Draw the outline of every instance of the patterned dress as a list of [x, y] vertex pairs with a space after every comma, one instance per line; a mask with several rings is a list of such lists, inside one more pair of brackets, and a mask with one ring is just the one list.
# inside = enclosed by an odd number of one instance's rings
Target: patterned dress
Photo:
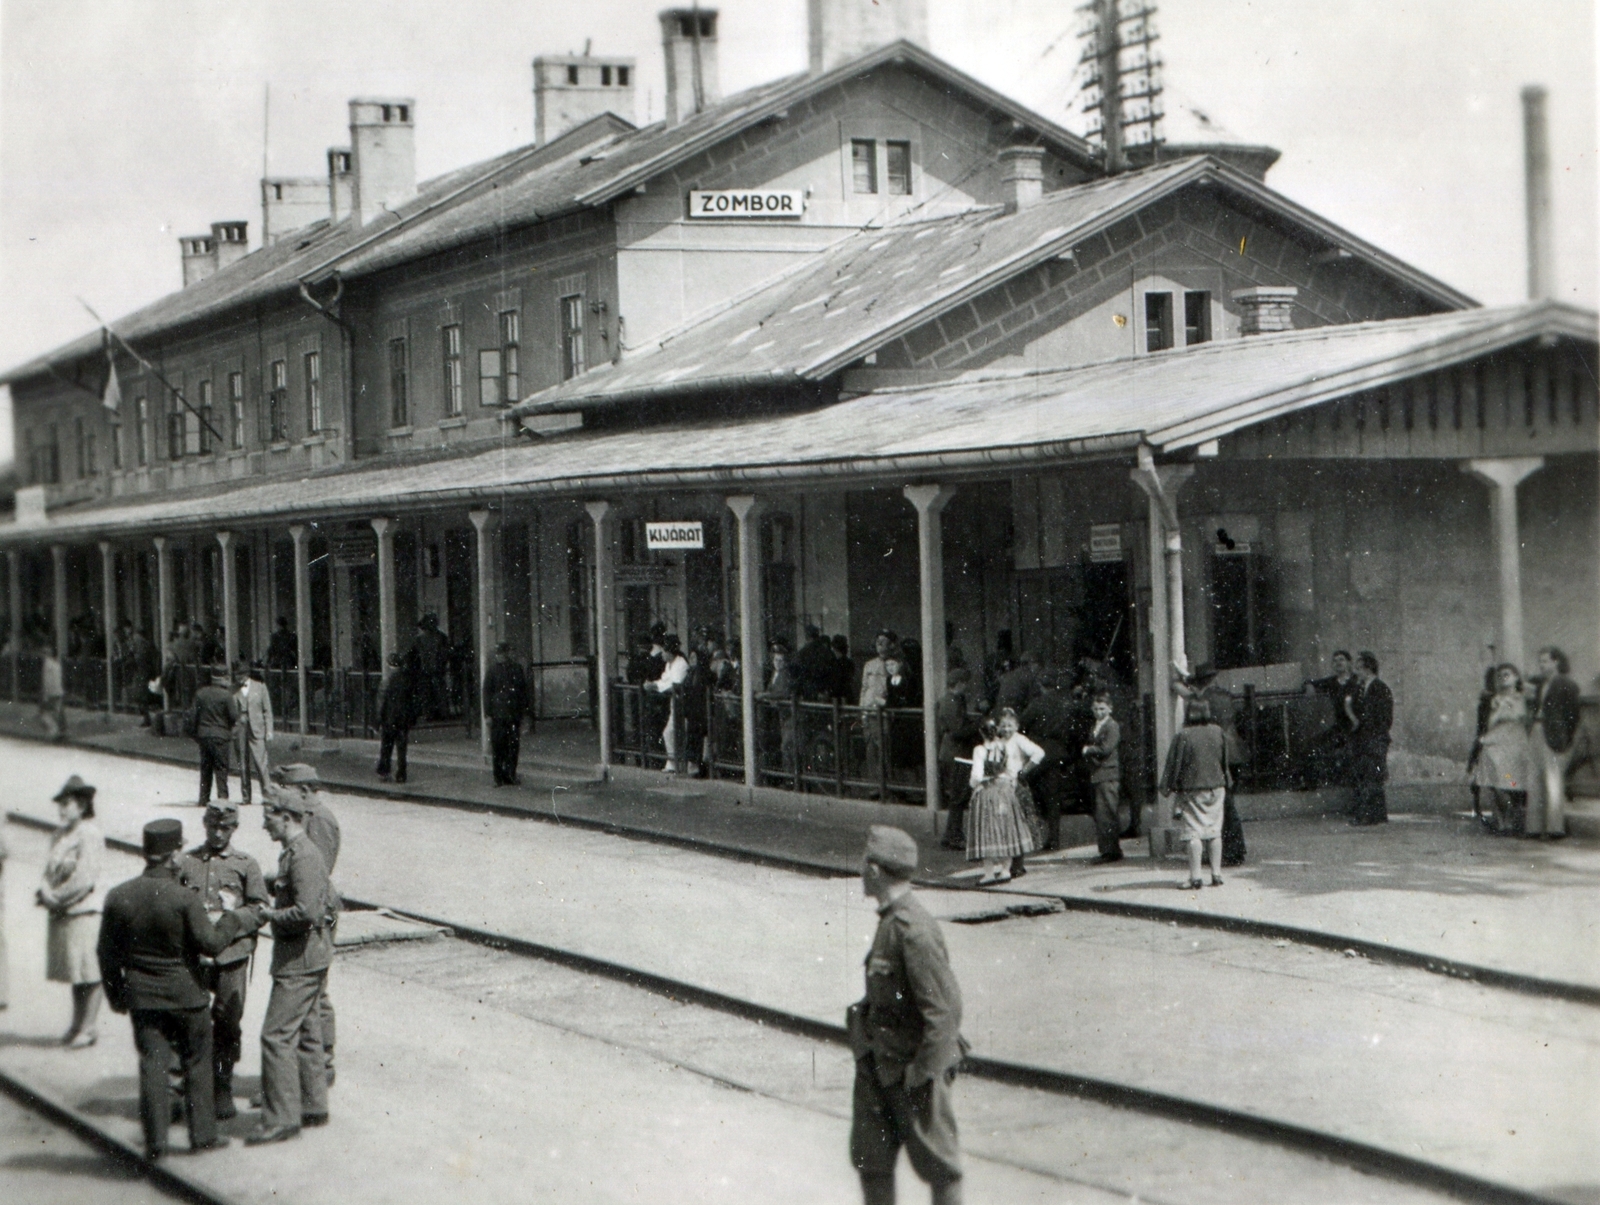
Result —
[[1043, 758], [1043, 750], [1025, 736], [1019, 734], [974, 748], [970, 782], [973, 790], [967, 818], [967, 858], [971, 861], [1008, 858], [1029, 853], [1038, 847], [1038, 820], [1031, 795], [1026, 786], [1018, 782], [1018, 775], [1027, 762]]

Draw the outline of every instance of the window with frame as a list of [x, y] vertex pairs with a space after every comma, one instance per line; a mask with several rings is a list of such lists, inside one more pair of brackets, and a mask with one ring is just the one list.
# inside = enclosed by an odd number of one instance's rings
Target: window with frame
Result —
[[230, 447], [236, 451], [244, 448], [245, 411], [243, 371], [231, 371], [227, 377], [230, 418]]
[[286, 360], [279, 359], [270, 362], [268, 374], [268, 396], [267, 401], [269, 441], [273, 443], [287, 442], [289, 438], [287, 372]]
[[215, 424], [214, 419], [213, 384], [209, 379], [199, 382], [199, 416], [197, 420], [198, 434], [198, 454], [209, 454], [212, 450], [212, 432]]
[[389, 340], [389, 391], [391, 410], [391, 428], [401, 428], [409, 425], [408, 373], [407, 340], [402, 337]]
[[167, 417], [168, 451], [168, 459], [172, 461], [181, 460], [183, 456], [184, 438], [184, 413], [182, 405], [175, 394]]
[[1212, 337], [1211, 322], [1211, 294], [1207, 291], [1186, 291], [1184, 295], [1185, 317], [1185, 346], [1194, 345], [1211, 341]]
[[520, 400], [520, 312], [515, 309], [499, 313], [499, 326], [501, 358], [502, 400], [507, 403], [514, 403]]
[[572, 379], [586, 370], [583, 317], [584, 313], [584, 299], [582, 295], [571, 295], [560, 298], [562, 371], [563, 380]]
[[135, 449], [138, 467], [145, 467], [149, 460], [149, 414], [148, 401], [145, 396], [138, 396], [135, 401], [136, 430]]
[[111, 467], [113, 472], [120, 472], [123, 468], [123, 428], [118, 415], [109, 428], [109, 443], [112, 461]]
[[912, 195], [911, 145], [909, 141], [886, 141], [885, 146], [886, 163], [885, 172], [888, 194], [907, 196]]
[[75, 429], [76, 474], [78, 479], [82, 479], [87, 476], [86, 443], [85, 423], [82, 417], [74, 419]]
[[200, 416], [192, 405], [183, 405], [180, 401], [179, 408], [183, 434], [182, 455], [189, 456], [199, 454], [201, 445], [201, 435]]
[[305, 400], [305, 409], [308, 434], [314, 435], [320, 433], [324, 427], [323, 402], [320, 374], [320, 351], [305, 352], [303, 359], [303, 365]]
[[1170, 292], [1153, 292], [1145, 292], [1146, 351], [1150, 353], [1173, 348], [1173, 298]]
[[97, 433], [91, 428], [85, 435], [85, 459], [87, 475], [91, 477], [98, 475], [97, 441]]
[[876, 141], [871, 139], [853, 139], [851, 143], [853, 192], [857, 194], [876, 194], [878, 190]]
[[443, 397], [445, 414], [452, 417], [461, 415], [463, 407], [462, 328], [458, 323], [442, 327], [443, 353]]

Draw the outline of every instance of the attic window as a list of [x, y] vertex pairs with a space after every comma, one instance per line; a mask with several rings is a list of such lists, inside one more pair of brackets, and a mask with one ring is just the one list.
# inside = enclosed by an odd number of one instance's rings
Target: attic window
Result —
[[876, 142], [871, 139], [853, 139], [851, 143], [853, 192], [857, 194], [874, 194], [878, 193]]
[[1145, 293], [1145, 315], [1147, 352], [1156, 352], [1174, 347], [1173, 330], [1173, 298], [1170, 292], [1152, 292]]

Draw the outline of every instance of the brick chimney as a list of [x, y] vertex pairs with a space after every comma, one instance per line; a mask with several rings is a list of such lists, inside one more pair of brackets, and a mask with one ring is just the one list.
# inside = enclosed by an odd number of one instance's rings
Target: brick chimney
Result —
[[181, 254], [183, 288], [187, 288], [213, 275], [218, 267], [216, 244], [212, 235], [183, 236], [179, 239]]
[[880, 46], [902, 39], [927, 47], [927, 0], [807, 0], [809, 65], [812, 73], [823, 72]]
[[330, 221], [337, 222], [353, 213], [354, 183], [354, 164], [353, 151], [349, 148], [329, 148], [326, 153], [328, 168], [328, 175], [325, 184]]
[[674, 8], [663, 10], [658, 14], [662, 29], [666, 76], [665, 121], [668, 126], [674, 126], [720, 99], [717, 44], [718, 10], [710, 8]]
[[534, 121], [535, 145], [542, 146], [586, 121], [607, 112], [614, 113], [630, 122], [634, 121], [635, 60], [630, 58], [592, 58], [587, 53], [582, 56], [538, 56], [533, 61]]
[[1043, 165], [1044, 148], [1032, 146], [1010, 146], [999, 153], [1003, 197], [1006, 213], [1014, 213], [1035, 203], [1042, 197]]
[[1246, 336], [1294, 330], [1293, 312], [1298, 291], [1295, 287], [1258, 286], [1231, 291], [1230, 297], [1239, 307], [1242, 335]]
[[349, 122], [352, 146], [354, 179], [352, 210], [358, 226], [366, 225], [387, 211], [392, 211], [416, 196], [414, 141], [415, 100], [408, 98], [356, 98], [349, 101]]
[[238, 261], [249, 253], [247, 229], [248, 223], [243, 221], [212, 222], [211, 230], [216, 252], [218, 270], [223, 269]]

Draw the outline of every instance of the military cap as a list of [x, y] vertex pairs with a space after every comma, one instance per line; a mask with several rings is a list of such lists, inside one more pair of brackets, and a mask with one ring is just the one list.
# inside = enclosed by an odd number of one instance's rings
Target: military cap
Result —
[[283, 785], [303, 785], [320, 786], [320, 779], [315, 767], [305, 763], [289, 763], [274, 767], [271, 773], [274, 782]]
[[80, 776], [74, 774], [67, 781], [52, 801], [60, 803], [69, 798], [76, 798], [92, 800], [96, 792], [96, 787], [86, 783]]
[[265, 805], [268, 810], [283, 813], [303, 820], [308, 812], [304, 799], [294, 792], [276, 791], [269, 795]]
[[142, 834], [144, 854], [154, 857], [168, 854], [181, 848], [183, 844], [183, 827], [181, 821], [174, 819], [159, 819], [145, 824]]
[[915, 874], [919, 866], [919, 856], [917, 844], [911, 836], [899, 828], [875, 824], [869, 830], [866, 847], [866, 858], [891, 873], [907, 878]]
[[208, 802], [206, 806], [206, 815], [214, 814], [225, 817], [231, 817], [237, 820], [239, 813], [237, 802], [227, 799], [215, 799]]
[[232, 679], [229, 669], [224, 665], [215, 665], [211, 667], [210, 676], [212, 684], [219, 685], [229, 685]]

